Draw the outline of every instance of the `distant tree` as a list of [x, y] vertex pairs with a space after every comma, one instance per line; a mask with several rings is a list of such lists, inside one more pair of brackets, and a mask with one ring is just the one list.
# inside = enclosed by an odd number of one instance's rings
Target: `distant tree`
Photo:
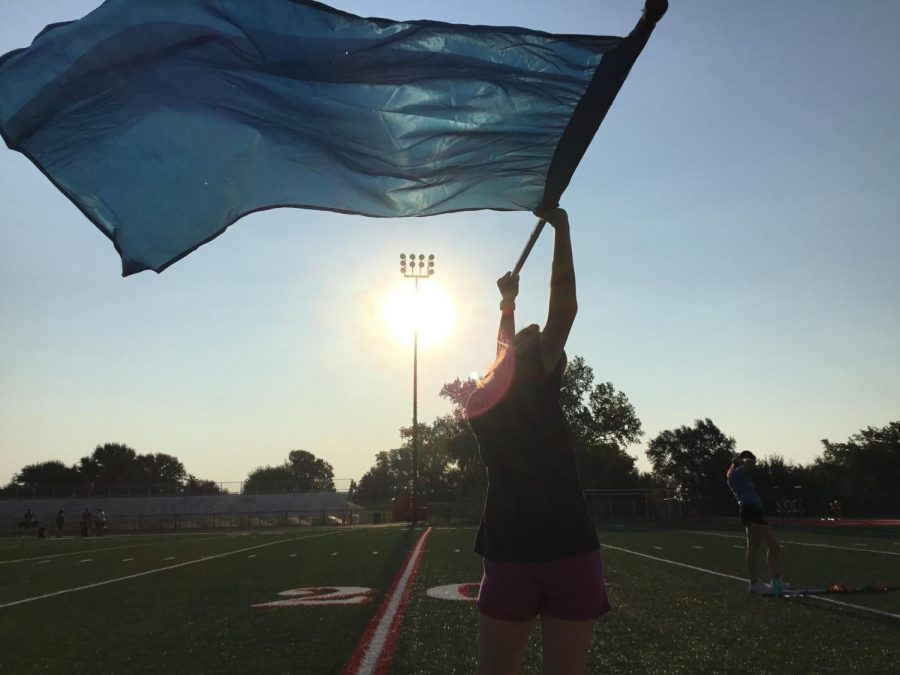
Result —
[[[418, 474], [419, 478], [419, 494], [431, 500], [446, 500], [455, 498], [449, 478], [452, 460], [449, 454], [449, 446], [459, 434], [471, 434], [464, 426], [451, 415], [437, 418], [431, 425], [419, 424]], [[413, 438], [413, 427], [401, 427], [402, 448], [403, 454], [410, 459], [411, 465]]]
[[129, 446], [118, 443], [108, 443], [97, 446], [92, 454], [81, 458], [78, 464], [68, 467], [58, 461], [48, 461], [27, 466], [14, 476], [12, 483], [3, 490], [12, 495], [20, 486], [45, 487], [72, 486], [92, 484], [96, 487], [115, 486], [146, 486], [147, 490], [139, 493], [148, 494], [151, 486], [167, 494], [175, 494], [180, 492], [197, 493], [201, 490], [206, 494], [218, 494], [222, 492], [214, 482], [202, 480], [186, 473], [184, 466], [178, 458], [164, 453], [140, 454]]
[[362, 503], [383, 503], [400, 494], [401, 486], [408, 482], [396, 474], [395, 464], [390, 453], [399, 453], [399, 450], [379, 451], [375, 456], [375, 465], [366, 472], [359, 481], [356, 497]]
[[576, 438], [586, 437], [590, 435], [586, 430], [592, 426], [593, 422], [592, 416], [587, 404], [587, 398], [590, 393], [594, 378], [593, 369], [587, 365], [583, 357], [579, 356], [574, 356], [570, 359], [564, 375], [560, 395], [560, 404]]
[[294, 479], [302, 491], [335, 491], [333, 465], [305, 450], [292, 450], [288, 456], [287, 465]]
[[695, 420], [693, 427], [683, 426], [676, 429], [663, 431], [651, 440], [646, 453], [652, 465], [655, 477], [682, 499], [694, 502], [703, 511], [719, 511], [731, 498], [725, 483], [725, 473], [735, 454], [735, 440], [721, 432], [711, 419]]
[[445, 470], [444, 477], [448, 498], [464, 500], [483, 499], [487, 485], [486, 471], [480, 457], [477, 440], [465, 420], [453, 415], [447, 415], [437, 419], [433, 425], [433, 433], [436, 443], [441, 446], [441, 453], [447, 463]]
[[[617, 390], [608, 382], [593, 386], [593, 373], [580, 356], [571, 360], [564, 377], [561, 394], [561, 404], [574, 433], [576, 458], [584, 487], [634, 487], [641, 483], [634, 458], [625, 451], [626, 445], [637, 441], [641, 435], [641, 424], [625, 394]], [[482, 499], [487, 485], [485, 468], [481, 460], [477, 441], [465, 417], [465, 403], [478, 384], [475, 380], [458, 378], [440, 388], [440, 395], [453, 405], [451, 414], [436, 418], [432, 424], [419, 424], [419, 473], [421, 494], [433, 500]], [[401, 429], [402, 447], [376, 453], [375, 464], [360, 480], [355, 497], [363, 502], [383, 502], [397, 496], [410, 493], [412, 477], [412, 426]]]
[[775, 513], [778, 502], [786, 499], [803, 501], [809, 487], [808, 469], [802, 466], [787, 460], [781, 454], [774, 454], [769, 456], [758, 458], [752, 478], [757, 491], [764, 501], [767, 512]]
[[[474, 442], [471, 432], [463, 421], [451, 414], [439, 418], [431, 425], [420, 423], [418, 429], [418, 462], [419, 494], [432, 501], [442, 501], [456, 498], [460, 475], [459, 461], [450, 454], [455, 452], [462, 456], [466, 454], [463, 446], [468, 442]], [[413, 459], [412, 426], [400, 428], [400, 434], [403, 442], [402, 447], [376, 453], [375, 464], [360, 480], [356, 495], [360, 501], [368, 503], [385, 502], [395, 497], [412, 494]], [[462, 464], [468, 466], [465, 457]]]
[[298, 492], [335, 491], [333, 466], [305, 450], [294, 450], [289, 453], [287, 461], [280, 465], [259, 467], [251, 471], [244, 483], [243, 489], [244, 493], [267, 492]]
[[457, 418], [462, 420], [465, 416], [465, 406], [471, 394], [477, 387], [477, 381], [470, 378], [464, 381], [458, 378], [452, 382], [444, 384], [439, 393], [440, 396], [450, 401], [453, 405], [452, 415]]
[[897, 486], [900, 479], [900, 422], [894, 421], [883, 427], [868, 427], [853, 435], [845, 442], [838, 443], [823, 439], [824, 450], [822, 456], [816, 460], [812, 468], [813, 474], [829, 493], [827, 499], [836, 498], [851, 502], [857, 512], [891, 512], [900, 507]]
[[198, 495], [208, 496], [225, 494], [216, 481], [200, 479], [190, 474], [188, 474], [183, 486], [184, 493], [191, 496]]
[[611, 382], [605, 382], [597, 385], [590, 391], [589, 398], [590, 423], [584, 425], [588, 442], [609, 445], [623, 450], [629, 445], [637, 442], [643, 434], [641, 422], [633, 406], [622, 391], [617, 391]]
[[174, 456], [163, 453], [139, 454], [135, 459], [134, 475], [131, 482], [155, 484], [171, 486], [183, 485], [187, 478], [187, 474], [181, 461]]
[[79, 471], [75, 466], [66, 466], [62, 461], [52, 460], [24, 466], [13, 478], [12, 483], [19, 486], [33, 487], [44, 486], [70, 486], [79, 484], [83, 480]]
[[448, 496], [457, 499], [482, 499], [487, 486], [486, 472], [480, 457], [477, 440], [468, 424], [465, 415], [465, 405], [468, 399], [477, 386], [477, 381], [473, 379], [461, 380], [457, 378], [453, 382], [445, 384], [440, 391], [440, 396], [450, 401], [454, 406], [451, 415], [438, 418], [433, 425], [434, 433], [437, 440], [443, 447], [443, 453], [448, 463], [445, 474]]
[[593, 385], [593, 371], [580, 356], [575, 356], [570, 361], [563, 378], [560, 401], [573, 434], [576, 460], [582, 485], [585, 489], [617, 489], [638, 487], [640, 481], [635, 458], [626, 451], [627, 446], [638, 441], [642, 435], [642, 426], [634, 408], [624, 393], [616, 389], [610, 381]]
[[299, 492], [295, 488], [292, 474], [286, 463], [275, 466], [261, 466], [251, 471], [243, 483], [243, 492], [247, 494], [262, 493]]
[[892, 422], [883, 427], [868, 427], [853, 435], [844, 443], [834, 443], [826, 439], [822, 440], [824, 451], [820, 461], [840, 467], [859, 490], [896, 490], [900, 479], [900, 422]]
[[118, 443], [107, 443], [97, 446], [91, 455], [80, 460], [79, 470], [86, 483], [93, 483], [97, 485], [104, 485], [146, 482], [144, 474], [137, 461], [137, 452], [132, 448], [126, 445]]

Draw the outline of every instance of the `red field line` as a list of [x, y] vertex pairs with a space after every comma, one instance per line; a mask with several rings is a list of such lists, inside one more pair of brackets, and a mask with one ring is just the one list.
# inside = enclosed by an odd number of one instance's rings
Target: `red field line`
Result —
[[900, 519], [841, 519], [837, 520], [829, 519], [814, 519], [787, 519], [775, 521], [778, 525], [809, 526], [836, 527], [900, 527]]
[[407, 556], [384, 599], [366, 629], [349, 660], [342, 671], [342, 675], [386, 675], [395, 650], [399, 629], [402, 624], [412, 585], [419, 568], [425, 543], [432, 530], [430, 526], [423, 533]]

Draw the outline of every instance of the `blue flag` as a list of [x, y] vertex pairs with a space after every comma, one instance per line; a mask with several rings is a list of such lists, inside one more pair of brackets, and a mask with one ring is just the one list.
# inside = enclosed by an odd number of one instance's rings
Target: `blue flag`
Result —
[[257, 210], [288, 206], [385, 217], [422, 216], [472, 209], [533, 210], [554, 207], [653, 28], [644, 18], [626, 38], [550, 34], [532, 30], [357, 17], [308, 0], [109, 0], [79, 21], [47, 26], [29, 47], [0, 56], [0, 132], [9, 147], [26, 155], [114, 244], [122, 258], [124, 275], [150, 269], [158, 272], [216, 236], [241, 217]]

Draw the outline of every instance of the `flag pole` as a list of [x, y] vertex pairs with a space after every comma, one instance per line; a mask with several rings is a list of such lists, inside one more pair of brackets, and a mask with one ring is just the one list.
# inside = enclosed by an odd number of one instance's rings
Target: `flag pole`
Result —
[[544, 219], [540, 219], [537, 223], [511, 274], [512, 277], [517, 277], [527, 258], [539, 237], [546, 222]]

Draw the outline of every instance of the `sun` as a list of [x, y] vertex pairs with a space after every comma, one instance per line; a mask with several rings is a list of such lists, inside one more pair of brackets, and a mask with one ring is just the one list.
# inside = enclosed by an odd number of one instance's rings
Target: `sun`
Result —
[[419, 280], [418, 291], [413, 283], [407, 282], [397, 286], [385, 296], [382, 314], [387, 327], [392, 336], [402, 344], [412, 346], [414, 333], [418, 328], [418, 340], [420, 348], [438, 345], [447, 337], [455, 321], [455, 310], [449, 295], [432, 279]]

